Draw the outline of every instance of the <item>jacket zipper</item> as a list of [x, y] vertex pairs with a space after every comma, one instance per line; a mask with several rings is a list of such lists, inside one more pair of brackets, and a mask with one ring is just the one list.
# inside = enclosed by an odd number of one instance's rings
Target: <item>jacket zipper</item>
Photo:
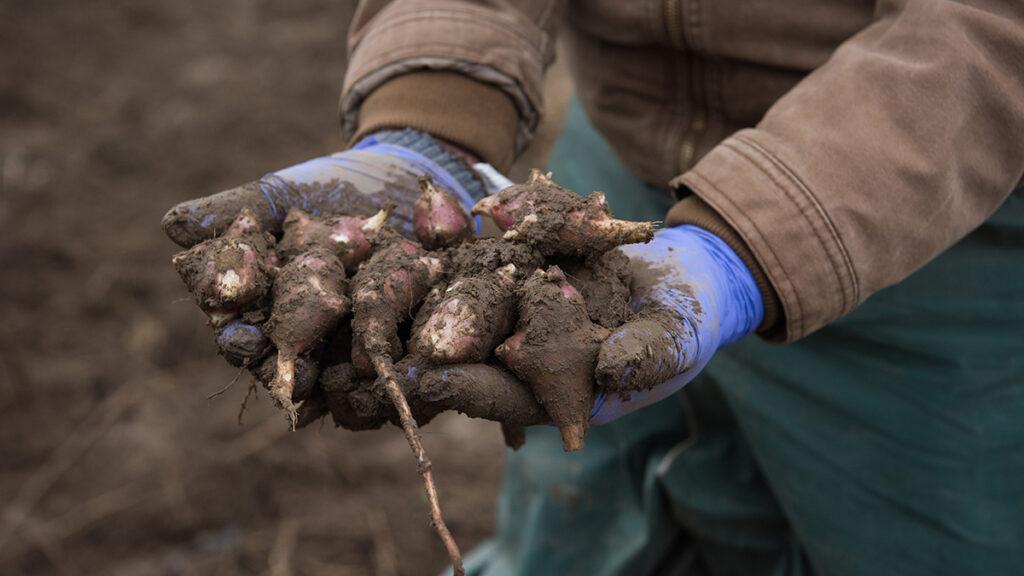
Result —
[[682, 16], [682, 0], [664, 0], [663, 10], [669, 41], [673, 47], [687, 54], [689, 69], [689, 89], [692, 106], [691, 118], [688, 126], [682, 137], [679, 154], [679, 172], [689, 168], [694, 159], [699, 142], [707, 126], [707, 115], [704, 86], [704, 72], [702, 63], [691, 48], [687, 46]]

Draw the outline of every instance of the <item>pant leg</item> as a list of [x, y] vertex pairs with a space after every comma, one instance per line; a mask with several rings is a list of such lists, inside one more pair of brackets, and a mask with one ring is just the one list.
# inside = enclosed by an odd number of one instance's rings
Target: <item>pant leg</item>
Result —
[[664, 572], [692, 576], [804, 576], [812, 573], [806, 557], [782, 509], [766, 482], [745, 438], [738, 428], [737, 423], [716, 382], [709, 378], [700, 377], [685, 387], [681, 393], [688, 408], [688, 420], [692, 422], [690, 439], [672, 449], [661, 462], [658, 471], [658, 481], [675, 525], [682, 531], [694, 558], [693, 564], [680, 572]]
[[[678, 531], [667, 514], [654, 472], [665, 453], [689, 435], [680, 399], [670, 399], [606, 426], [590, 429], [581, 452], [565, 454], [557, 429], [537, 426], [528, 431], [526, 444], [517, 452], [508, 452], [494, 538], [467, 556], [467, 572], [473, 576], [534, 575], [584, 575], [651, 574], [667, 553], [677, 547]], [[605, 192], [614, 212], [636, 218], [660, 219], [672, 201], [666, 192], [649, 187], [628, 172], [587, 122], [577, 101], [567, 113], [566, 127], [549, 166], [558, 182], [583, 194], [599, 189]]]
[[775, 346], [751, 338], [717, 355], [704, 376], [721, 388], [755, 459], [815, 571], [829, 576], [1024, 574], [1024, 222], [1024, 192], [1018, 191], [985, 225], [899, 285], [880, 292], [847, 317], [794, 345]]

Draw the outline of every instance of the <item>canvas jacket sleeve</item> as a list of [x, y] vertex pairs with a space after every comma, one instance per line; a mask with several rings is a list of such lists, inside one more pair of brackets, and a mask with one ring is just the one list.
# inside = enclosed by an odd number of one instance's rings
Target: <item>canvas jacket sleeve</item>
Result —
[[473, 152], [500, 169], [506, 169], [531, 138], [543, 109], [542, 86], [544, 70], [554, 59], [554, 32], [565, 2], [544, 0], [498, 0], [476, 1], [444, 0], [363, 0], [357, 10], [349, 36], [350, 59], [344, 82], [340, 108], [343, 134], [351, 140], [382, 128], [409, 127], [424, 130]]
[[[719, 232], [752, 267], [776, 323], [764, 324], [762, 332], [785, 341], [797, 340], [845, 314], [876, 291], [901, 280], [982, 223], [1005, 199], [1024, 174], [1024, 37], [1024, 4], [1013, 0], [879, 0], [873, 22], [845, 42], [817, 69], [776, 102], [756, 127], [736, 133], [711, 150], [696, 166], [673, 181], [696, 195], [679, 203], [666, 218], [667, 224], [694, 223]], [[422, 129], [469, 149], [498, 167], [505, 168], [529, 139], [542, 109], [541, 77], [552, 56], [553, 32], [563, 3], [528, 0], [475, 2], [452, 0], [364, 1], [353, 25], [350, 62], [341, 104], [343, 129], [353, 137], [386, 127], [407, 126]]]
[[[979, 225], [1000, 206], [1021, 180], [1024, 168], [1024, 3], [1014, 1], [882, 0], [871, 25], [841, 45], [830, 59], [780, 99], [755, 128], [738, 132], [718, 145], [675, 183], [691, 190], [740, 235], [764, 270], [782, 305], [784, 321], [774, 336], [785, 341], [798, 339], [848, 312], [873, 293], [904, 278]], [[696, 218], [686, 201], [674, 208], [667, 221], [675, 225]]]

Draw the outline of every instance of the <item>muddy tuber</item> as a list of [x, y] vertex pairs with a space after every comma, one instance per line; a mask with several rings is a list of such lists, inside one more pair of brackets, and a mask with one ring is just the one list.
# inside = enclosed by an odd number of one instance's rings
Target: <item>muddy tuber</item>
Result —
[[537, 270], [524, 284], [519, 293], [519, 323], [515, 333], [496, 349], [496, 356], [529, 386], [561, 432], [564, 450], [573, 451], [582, 448], [594, 399], [594, 367], [601, 344], [609, 334], [608, 330], [590, 321], [582, 294], [567, 281], [563, 272], [555, 265], [545, 271]]
[[349, 309], [349, 300], [345, 294], [346, 283], [344, 267], [333, 254], [321, 248], [315, 248], [291, 260], [281, 269], [274, 282], [273, 289], [274, 302], [271, 316], [268, 322], [268, 332], [278, 351], [275, 377], [270, 388], [270, 394], [277, 404], [286, 410], [293, 427], [296, 422], [297, 414], [291, 398], [295, 384], [295, 362], [298, 355], [308, 351], [321, 339], [329, 335]]
[[437, 364], [473, 363], [485, 361], [500, 341], [510, 332], [514, 322], [514, 293], [516, 286], [517, 270], [514, 264], [509, 264], [497, 270], [477, 276], [458, 279], [446, 288], [421, 329], [414, 333], [416, 349]]
[[220, 237], [204, 241], [174, 256], [172, 262], [201, 309], [208, 314], [212, 324], [216, 327], [222, 326], [239, 316], [241, 312], [265, 296], [270, 288], [272, 271], [276, 264], [276, 257], [272, 249], [275, 243], [273, 236], [260, 230], [250, 210], [243, 209], [225, 233]]
[[498, 227], [505, 232], [504, 238], [529, 244], [547, 256], [571, 256], [582, 257], [602, 253], [622, 244], [649, 242], [654, 236], [652, 223], [620, 220], [613, 218], [603, 194], [597, 191], [586, 198], [582, 198], [554, 183], [548, 176], [534, 169], [528, 182], [511, 186], [494, 195], [481, 200], [473, 208], [471, 212], [490, 216]]
[[333, 252], [347, 270], [353, 270], [372, 253], [372, 242], [383, 228], [390, 214], [390, 208], [385, 208], [370, 217], [364, 218], [349, 216], [335, 216], [328, 218], [317, 218], [297, 208], [291, 208], [283, 223], [283, 236], [277, 247], [278, 255], [287, 260], [318, 246], [327, 248]]
[[413, 230], [417, 238], [424, 247], [431, 250], [456, 245], [473, 236], [473, 222], [457, 199], [452, 194], [437, 187], [430, 179], [425, 177], [419, 180], [421, 194], [414, 206], [413, 215]]

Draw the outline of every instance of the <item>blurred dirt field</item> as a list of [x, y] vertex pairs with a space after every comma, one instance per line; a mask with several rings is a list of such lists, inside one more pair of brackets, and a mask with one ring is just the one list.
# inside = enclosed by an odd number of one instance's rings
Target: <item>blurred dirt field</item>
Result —
[[[437, 573], [445, 564], [445, 554], [428, 523], [427, 509], [410, 452], [398, 428], [355, 434], [325, 425], [290, 434], [263, 394], [250, 404], [241, 427], [235, 421], [249, 381], [245, 376], [218, 398], [206, 397], [230, 383], [237, 373], [215, 354], [212, 335], [169, 264], [175, 248], [158, 230], [159, 217], [174, 203], [245, 182], [264, 173], [342, 147], [336, 124], [336, 103], [345, 61], [344, 35], [354, 2], [343, 0], [108, 1], [0, 0], [0, 527], [0, 575], [115, 575], [416, 575]], [[497, 426], [452, 415], [437, 420], [424, 430], [449, 524], [465, 551], [490, 533], [504, 449]]]

